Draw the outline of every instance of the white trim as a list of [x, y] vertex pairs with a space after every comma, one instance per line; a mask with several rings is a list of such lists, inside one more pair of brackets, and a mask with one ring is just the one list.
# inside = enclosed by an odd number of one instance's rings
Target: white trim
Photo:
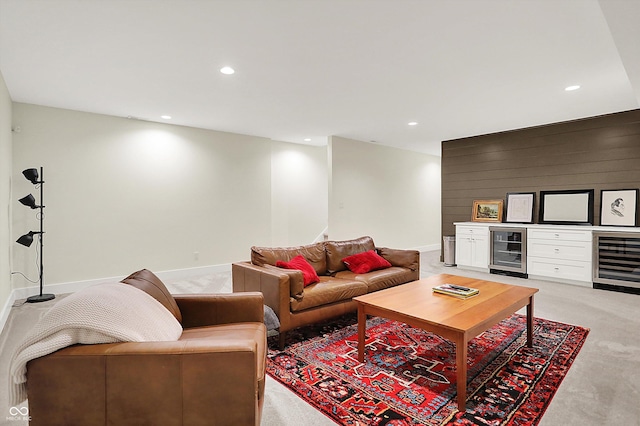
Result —
[[313, 241], [313, 243], [322, 242], [322, 241], [326, 241], [328, 237], [328, 226], [323, 229], [323, 230]]
[[[201, 267], [154, 272], [161, 280], [166, 281], [181, 279], [186, 279], [203, 275], [220, 273], [231, 272], [231, 263]], [[61, 294], [72, 293], [91, 286], [111, 282], [119, 282], [127, 276], [117, 276], [119, 277], [101, 278], [64, 283], [44, 285], [43, 293]], [[16, 300], [25, 299], [30, 296], [39, 294], [39, 286], [24, 287], [12, 290], [0, 314], [0, 331], [3, 330], [11, 310], [12, 306]]]
[[0, 313], [0, 331], [4, 330], [4, 328], [12, 307], [16, 300], [14, 293], [15, 292], [11, 292], [5, 304], [5, 305]]
[[434, 244], [416, 247], [411, 249], [413, 250], [417, 250], [420, 252], [425, 252], [439, 250], [441, 249], [441, 247], [439, 243], [438, 244]]

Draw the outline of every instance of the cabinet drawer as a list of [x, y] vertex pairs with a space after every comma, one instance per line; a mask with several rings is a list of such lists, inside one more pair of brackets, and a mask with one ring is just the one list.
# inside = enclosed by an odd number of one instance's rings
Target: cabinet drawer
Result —
[[527, 264], [529, 275], [537, 275], [551, 278], [560, 279], [589, 282], [591, 281], [591, 266], [590, 262], [577, 262], [565, 260], [563, 261], [554, 261], [551, 259], [531, 257], [530, 255]]
[[560, 241], [585, 241], [589, 242], [592, 241], [592, 235], [591, 231], [573, 230], [564, 230], [542, 229], [528, 229], [528, 239], [540, 239]]
[[560, 241], [532, 240], [528, 240], [528, 255], [534, 257], [541, 257], [560, 260], [591, 261], [592, 255], [592, 246], [591, 242], [579, 241]]
[[489, 232], [488, 228], [486, 227], [459, 226], [456, 226], [456, 234], [475, 235], [484, 236], [488, 236]]

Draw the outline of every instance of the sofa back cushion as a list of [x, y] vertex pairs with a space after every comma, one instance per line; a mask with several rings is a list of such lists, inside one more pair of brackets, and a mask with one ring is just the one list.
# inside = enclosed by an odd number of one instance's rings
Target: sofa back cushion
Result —
[[367, 235], [356, 239], [343, 241], [325, 241], [325, 246], [327, 261], [327, 273], [331, 275], [347, 269], [346, 265], [343, 263], [342, 259], [351, 255], [376, 249], [373, 239]]
[[261, 247], [253, 246], [251, 249], [251, 262], [256, 265], [263, 266], [266, 264], [275, 266], [277, 261], [281, 261], [288, 262], [296, 256], [301, 255], [309, 262], [318, 275], [326, 275], [327, 270], [325, 249], [323, 242], [308, 245], [292, 247]]
[[135, 287], [146, 292], [157, 300], [171, 312], [180, 323], [182, 323], [182, 317], [177, 303], [164, 284], [157, 276], [147, 269], [143, 269], [132, 274], [121, 281], [121, 282]]

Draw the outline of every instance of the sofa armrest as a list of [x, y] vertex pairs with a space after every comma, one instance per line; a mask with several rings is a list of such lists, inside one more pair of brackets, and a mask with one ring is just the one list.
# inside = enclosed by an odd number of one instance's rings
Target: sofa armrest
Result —
[[259, 416], [256, 399], [259, 394], [260, 362], [259, 357], [263, 357], [255, 340], [202, 339], [195, 341], [124, 343], [72, 346], [29, 362], [27, 384], [31, 425], [84, 424], [139, 424], [139, 419], [144, 419], [149, 424], [210, 424], [214, 418], [217, 424], [259, 424]]
[[[233, 292], [260, 291], [264, 296], [264, 303], [274, 311], [278, 318], [282, 326], [286, 327], [288, 323], [290, 314], [291, 286], [291, 274], [280, 268], [272, 267], [270, 268], [254, 265], [249, 262], [232, 263]], [[302, 273], [299, 273], [301, 279]]]
[[377, 250], [379, 254], [394, 266], [403, 267], [407, 268], [415, 272], [420, 270], [420, 253], [416, 250], [393, 249], [384, 247], [379, 247]]
[[184, 328], [242, 322], [264, 322], [264, 299], [262, 293], [258, 292], [243, 292], [245, 293], [215, 294], [175, 295], [174, 296], [182, 315], [182, 324]]
[[298, 300], [302, 300], [303, 296], [304, 288], [304, 278], [303, 274], [301, 270], [291, 269], [285, 269], [271, 265], [267, 265], [262, 266], [269, 272], [277, 275], [286, 274], [289, 278], [289, 292], [290, 296]]

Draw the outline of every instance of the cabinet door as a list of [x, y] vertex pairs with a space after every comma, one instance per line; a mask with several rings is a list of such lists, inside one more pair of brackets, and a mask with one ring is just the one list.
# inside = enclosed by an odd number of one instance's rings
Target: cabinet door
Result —
[[485, 268], [487, 268], [489, 263], [489, 249], [488, 240], [487, 236], [483, 235], [474, 235], [472, 238], [472, 253], [471, 266]]
[[456, 234], [456, 245], [455, 249], [456, 253], [456, 258], [455, 260], [456, 264], [466, 266], [472, 266], [472, 260], [473, 244], [471, 235], [465, 234]]

